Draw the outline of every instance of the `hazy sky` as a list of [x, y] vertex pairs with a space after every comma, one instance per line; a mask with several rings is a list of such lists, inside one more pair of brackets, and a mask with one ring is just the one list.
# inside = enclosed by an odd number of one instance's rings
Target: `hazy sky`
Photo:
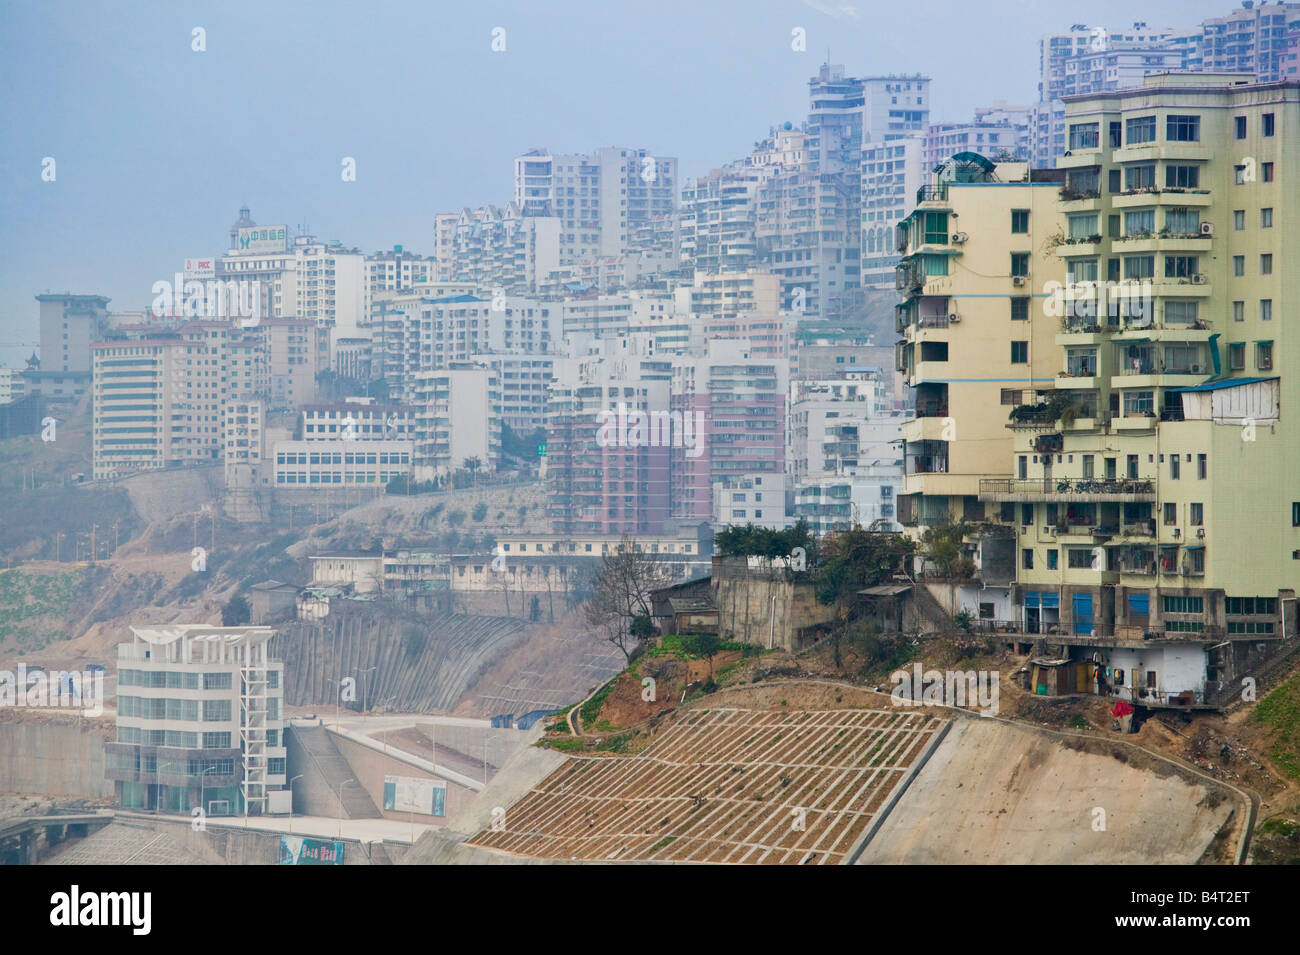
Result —
[[[1055, 2], [919, 0], [881, 4], [835, 0], [695, 0], [430, 3], [403, 0], [114, 3], [0, 0], [0, 360], [17, 367], [37, 338], [35, 294], [47, 290], [108, 294], [113, 310], [146, 307], [153, 282], [172, 276], [186, 256], [219, 255], [242, 202], [260, 224], [306, 223], [317, 236], [372, 250], [399, 243], [417, 252], [431, 252], [434, 213], [511, 198], [513, 157], [534, 146], [579, 153], [601, 145], [641, 146], [679, 158], [683, 178], [742, 155], [775, 123], [807, 116], [807, 81], [827, 55], [854, 75], [906, 71], [931, 75], [933, 119], [968, 119], [974, 107], [998, 99], [1027, 104], [1036, 98], [1039, 36], [1079, 21], [1119, 29], [1135, 20], [1183, 28], [1236, 6], [1228, 0], [1098, 0], [1079, 9]], [[341, 181], [342, 157], [356, 158], [356, 182]], [[791, 30], [806, 30], [808, 52], [791, 51]], [[206, 30], [206, 53], [191, 50], [194, 27]], [[55, 182], [41, 181], [43, 157], [55, 158]], [[504, 27], [506, 51], [491, 51], [493, 28]]]

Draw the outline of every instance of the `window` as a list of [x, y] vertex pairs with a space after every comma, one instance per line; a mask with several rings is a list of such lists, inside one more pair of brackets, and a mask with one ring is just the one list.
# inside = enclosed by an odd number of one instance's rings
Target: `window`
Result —
[[1258, 370], [1271, 370], [1273, 366], [1273, 343], [1269, 341], [1256, 342], [1256, 366]]
[[1016, 209], [1011, 211], [1011, 233], [1029, 233], [1029, 210]]
[[1067, 551], [1067, 566], [1072, 569], [1088, 569], [1092, 567], [1093, 559], [1093, 554], [1091, 549], [1085, 548], [1069, 548]]
[[926, 212], [924, 216], [924, 225], [923, 244], [933, 244], [946, 245], [949, 239], [948, 226], [948, 215], [944, 212]]
[[1034, 566], [1034, 553], [1032, 549], [1027, 548], [1022, 550], [1022, 568], [1028, 570], [1032, 570]]
[[1083, 240], [1098, 235], [1098, 216], [1094, 214], [1069, 215], [1067, 219], [1068, 227], [1068, 237], [1073, 241]]
[[1177, 188], [1194, 189], [1198, 187], [1199, 179], [1199, 167], [1192, 165], [1168, 165], [1165, 170], [1166, 174], [1165, 183], [1166, 188]]
[[1199, 210], [1193, 209], [1178, 208], [1167, 210], [1165, 218], [1165, 228], [1171, 235], [1180, 235], [1199, 236], [1200, 226], [1200, 217]]
[[1245, 139], [1247, 135], [1247, 117], [1243, 116], [1238, 116], [1234, 118], [1234, 132], [1236, 140]]
[[1208, 468], [1208, 458], [1206, 453], [1198, 453], [1197, 458], [1197, 480], [1204, 480], [1207, 478]]
[[1014, 297], [1010, 299], [1011, 320], [1028, 320], [1030, 299], [1027, 297]]
[[1142, 165], [1140, 166], [1130, 166], [1125, 169], [1125, 191], [1151, 190], [1155, 185], [1155, 165]]
[[[1234, 184], [1241, 185], [1247, 183], [1247, 166], [1244, 164], [1234, 164]], [[1253, 181], [1253, 175], [1250, 180]]]
[[1155, 256], [1126, 256], [1124, 260], [1124, 277], [1130, 279], [1154, 278]]
[[1230, 370], [1239, 371], [1245, 368], [1245, 343], [1230, 343], [1228, 347], [1228, 352], [1229, 366]]
[[1225, 597], [1225, 611], [1227, 615], [1242, 616], [1272, 616], [1277, 614], [1277, 598], [1261, 597]]
[[1292, 502], [1292, 527], [1300, 527], [1300, 502]]
[[1245, 210], [1234, 210], [1233, 215], [1233, 229], [1236, 231], [1241, 231], [1245, 229]]
[[1199, 502], [1192, 502], [1189, 506], [1189, 524], [1192, 526], [1199, 526], [1203, 525], [1203, 504]]
[[1108, 171], [1108, 191], [1112, 193], [1120, 193], [1122, 186], [1122, 169], [1114, 168]]
[[1260, 275], [1268, 275], [1272, 274], [1273, 258], [1272, 254], [1268, 253], [1260, 254]]
[[1027, 277], [1029, 273], [1029, 253], [1011, 253], [1011, 275], [1014, 277]]
[[1011, 341], [1011, 363], [1016, 364], [1027, 363], [1028, 359], [1028, 341]]
[[1155, 223], [1155, 210], [1140, 210], [1125, 213], [1124, 217], [1125, 227], [1125, 235], [1129, 236], [1149, 234], [1154, 233]]
[[1265, 137], [1271, 137], [1275, 135], [1275, 114], [1271, 113], [1266, 113], [1261, 116], [1262, 124], [1262, 135]]
[[1118, 121], [1111, 121], [1108, 126], [1108, 144], [1111, 149], [1121, 148], [1122, 144], [1122, 123]]
[[1198, 256], [1179, 256], [1165, 255], [1165, 278], [1189, 278], [1198, 273]]
[[1244, 255], [1236, 255], [1232, 257], [1233, 275], [1238, 277], [1244, 275], [1245, 259]]
[[1264, 183], [1269, 183], [1274, 181], [1274, 162], [1265, 162], [1261, 164], [1261, 178]]
[[1199, 116], [1193, 115], [1178, 115], [1172, 114], [1167, 116], [1166, 125], [1166, 140], [1172, 142], [1199, 142]]
[[1069, 150], [1084, 149], [1095, 149], [1099, 147], [1099, 127], [1097, 123], [1085, 123], [1081, 124], [1071, 124], [1069, 130]]
[[1098, 264], [1097, 259], [1073, 259], [1067, 259], [1067, 281], [1071, 284], [1097, 281], [1098, 273]]
[[1176, 524], [1176, 519], [1177, 505], [1173, 502], [1166, 502], [1163, 506], [1163, 522], [1165, 526], [1172, 526]]
[[1244, 321], [1244, 301], [1232, 301], [1232, 313], [1233, 321], [1238, 322]]
[[[1123, 399], [1125, 416], [1150, 415], [1154, 414], [1154, 399], [1152, 391], [1129, 391], [1124, 393]], [[1115, 479], [1113, 471], [1115, 460], [1107, 458], [1107, 479]]]
[[1166, 299], [1164, 314], [1166, 324], [1181, 324], [1188, 325], [1192, 324], [1197, 320], [1198, 304], [1196, 300], [1178, 300]]
[[1271, 321], [1272, 315], [1272, 303], [1271, 299], [1262, 299], [1260, 302], [1260, 311], [1259, 316], [1261, 321]]
[[1145, 117], [1126, 119], [1126, 141], [1129, 146], [1155, 141], [1156, 136], [1156, 117], [1154, 115]]
[[1203, 615], [1203, 598], [1198, 596], [1163, 596], [1162, 601], [1164, 613], [1170, 613], [1194, 615]]
[[1052, 570], [1058, 569], [1059, 565], [1059, 553], [1057, 549], [1049, 549], [1046, 551], [1047, 563], [1047, 569]]
[[1082, 477], [1085, 479], [1093, 479], [1095, 475], [1095, 459], [1093, 454], [1086, 454], [1082, 456]]
[[1170, 480], [1176, 480], [1180, 479], [1181, 456], [1178, 454], [1171, 454], [1169, 458], [1169, 464]]

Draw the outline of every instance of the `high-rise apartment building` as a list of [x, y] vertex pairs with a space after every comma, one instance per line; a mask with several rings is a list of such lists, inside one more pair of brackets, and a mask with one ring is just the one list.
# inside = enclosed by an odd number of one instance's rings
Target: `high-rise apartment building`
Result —
[[709, 340], [706, 355], [674, 357], [672, 367], [671, 409], [693, 431], [694, 445], [673, 446], [671, 460], [672, 516], [689, 521], [707, 521], [713, 518], [714, 486], [741, 475], [784, 475], [786, 394], [788, 383], [788, 359], [755, 356], [749, 340]]
[[[898, 306], [897, 368], [916, 390], [916, 418], [903, 425], [905, 475], [898, 505], [899, 521], [909, 532], [961, 520], [980, 523], [989, 517], [981, 497], [982, 479], [1009, 473], [1013, 434], [1005, 427], [1011, 407], [1034, 402], [1037, 389], [1051, 386], [1058, 368], [1055, 330], [1031, 319], [1045, 289], [1064, 280], [1064, 266], [1046, 242], [1056, 231], [1059, 182], [1053, 183], [1021, 164], [960, 157], [946, 161], [917, 196], [917, 208], [899, 227], [899, 247], [904, 255], [896, 279], [905, 301]], [[992, 569], [1001, 565], [992, 552], [1006, 552], [1014, 543], [1006, 533], [982, 535], [977, 541], [976, 560], [991, 571], [978, 579], [985, 598], [999, 604], [1001, 619], [1010, 619], [1010, 580]]]
[[67, 293], [47, 293], [35, 296], [39, 304], [40, 360], [39, 369], [29, 369], [26, 375], [31, 391], [53, 400], [72, 400], [84, 395], [90, 386], [93, 344], [104, 337], [109, 327], [108, 297]]
[[509, 294], [527, 294], [536, 292], [562, 264], [562, 221], [557, 215], [525, 214], [520, 202], [512, 201], [503, 208], [490, 205], [451, 214], [440, 214], [435, 218], [436, 276], [439, 283], [464, 283], [486, 290], [500, 289]]
[[515, 203], [524, 217], [559, 218], [559, 265], [568, 265], [586, 257], [619, 255], [628, 250], [640, 228], [662, 218], [675, 222], [678, 190], [677, 159], [657, 156], [642, 148], [602, 147], [587, 155], [558, 155], [544, 149], [533, 150], [515, 159]]
[[913, 198], [930, 167], [926, 167], [926, 138], [930, 127], [929, 96], [930, 78], [920, 75], [888, 75], [863, 79], [865, 103], [862, 155], [858, 181], [861, 241], [860, 281], [863, 287], [882, 289], [891, 287], [898, 256], [892, 242], [892, 232], [912, 208]]
[[[1016, 185], [974, 191], [939, 181], [907, 224], [909, 300], [900, 313], [900, 363], [918, 389], [918, 419], [908, 432], [903, 524], [918, 527], [957, 517], [988, 522], [970, 541], [981, 567], [972, 585], [959, 587], [963, 607], [1045, 637], [1078, 690], [1123, 696], [1143, 706], [1220, 706], [1295, 625], [1295, 569], [1300, 558], [1300, 504], [1288, 466], [1300, 452], [1300, 426], [1287, 417], [1290, 371], [1300, 365], [1279, 304], [1291, 300], [1296, 276], [1276, 266], [1300, 226], [1286, 183], [1300, 175], [1292, 146], [1300, 123], [1300, 84], [1252, 82], [1246, 74], [1148, 75], [1140, 88], [1075, 96], [1065, 101], [1071, 148], [1051, 177], [1036, 171], [1030, 195], [971, 218], [965, 198], [1016, 194]], [[961, 267], [973, 250], [987, 246], [990, 255], [976, 271], [987, 276], [1000, 258], [1026, 280], [1006, 298], [962, 301], [986, 280]], [[928, 256], [941, 251], [940, 234], [948, 233], [948, 275], [966, 273], [945, 301], [931, 298]], [[1011, 586], [990, 587], [983, 566], [1005, 567], [1004, 538], [1012, 541]], [[981, 344], [981, 332], [997, 328], [989, 311], [1010, 307], [1010, 333]], [[1009, 213], [1012, 230], [986, 225], [962, 237], [942, 215], [956, 212], [958, 224], [996, 222]], [[998, 374], [997, 354], [1008, 347], [1025, 377]], [[1000, 416], [1012, 446], [992, 433]], [[960, 455], [972, 439], [983, 450]]]
[[414, 433], [413, 477], [418, 480], [442, 476], [465, 467], [467, 460], [476, 460], [478, 469], [485, 473], [496, 470], [501, 448], [502, 396], [496, 369], [483, 364], [455, 361], [443, 367], [419, 370], [413, 375]]
[[1300, 426], [1284, 413], [1296, 384], [1287, 373], [1300, 366], [1300, 343], [1288, 337], [1283, 304], [1295, 295], [1296, 276], [1276, 263], [1300, 234], [1300, 213], [1285, 184], [1300, 175], [1293, 148], [1300, 125], [1300, 86], [1293, 83], [1251, 84], [1244, 74], [1149, 75], [1141, 88], [1068, 99], [1066, 123], [1077, 146], [1061, 162], [1070, 178], [1061, 196], [1062, 239], [1056, 249], [1068, 276], [1057, 340], [1061, 352], [1051, 402], [1015, 423], [1015, 478], [987, 483], [982, 499], [1014, 506], [1019, 527], [1019, 577], [1038, 628], [1053, 626], [1083, 645], [1096, 636], [1137, 639], [1152, 633], [1188, 639], [1204, 672], [1196, 700], [1204, 703], [1246, 654], [1232, 639], [1281, 635], [1300, 567], [1300, 505], [1287, 464], [1300, 452]]
[[[596, 354], [557, 359], [546, 414], [545, 473], [548, 515], [554, 533], [639, 536], [662, 533], [670, 515], [669, 459], [674, 432], [668, 422], [671, 361], [649, 355], [643, 341], [607, 339], [596, 344]], [[648, 430], [654, 421], [654, 440]]]

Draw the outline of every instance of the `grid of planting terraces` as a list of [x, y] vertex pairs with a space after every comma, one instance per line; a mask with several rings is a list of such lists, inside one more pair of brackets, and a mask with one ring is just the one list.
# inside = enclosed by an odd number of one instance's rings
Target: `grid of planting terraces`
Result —
[[916, 711], [854, 709], [803, 711], [722, 708], [684, 711], [642, 754], [626, 757], [572, 757], [468, 843], [520, 856], [589, 861], [766, 864], [840, 864], [947, 721]]

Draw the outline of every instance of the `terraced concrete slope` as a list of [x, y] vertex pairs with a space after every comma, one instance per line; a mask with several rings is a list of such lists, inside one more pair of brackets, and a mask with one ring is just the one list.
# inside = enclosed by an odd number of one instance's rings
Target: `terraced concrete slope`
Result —
[[1023, 727], [992, 720], [959, 718], [857, 859], [859, 864], [904, 863], [941, 864], [1193, 864], [1201, 858], [1236, 806], [1236, 794], [1177, 774], [1170, 767], [1135, 750], [1113, 748], [1120, 758], [1104, 750], [1114, 744], [1098, 740], [1090, 753], [1070, 742]]
[[947, 718], [923, 712], [880, 709], [790, 710], [782, 707], [748, 708], [725, 706], [679, 710], [646, 750], [633, 757], [572, 757], [506, 810], [503, 816], [463, 845], [522, 857], [604, 862], [686, 862], [820, 864], [844, 862], [866, 831], [884, 812], [939, 736]]
[[514, 619], [463, 615], [397, 618], [373, 610], [334, 614], [319, 623], [294, 622], [283, 627], [273, 640], [272, 651], [285, 661], [286, 701], [292, 705], [334, 704], [341, 678], [354, 678], [358, 700], [401, 712], [425, 712], [452, 709], [492, 662], [518, 645], [525, 635], [526, 625]]

